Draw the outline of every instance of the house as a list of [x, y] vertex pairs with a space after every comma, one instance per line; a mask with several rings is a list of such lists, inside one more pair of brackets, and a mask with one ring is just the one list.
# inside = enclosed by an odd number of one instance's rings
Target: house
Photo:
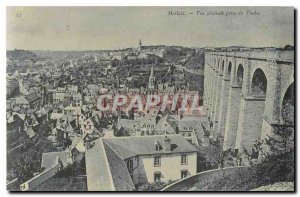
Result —
[[72, 164], [72, 155], [70, 151], [62, 151], [60, 152], [51, 152], [43, 153], [42, 158], [41, 167], [46, 169], [46, 170], [50, 168], [56, 164], [57, 160], [58, 157], [62, 164], [62, 166], [66, 167], [68, 164]]
[[51, 141], [54, 146], [61, 146], [59, 147], [63, 146], [64, 138], [64, 134], [63, 130], [62, 130], [58, 128], [54, 128], [53, 130], [52, 128], [51, 134], [46, 138]]
[[30, 139], [34, 137], [35, 136], [37, 131], [36, 126], [35, 128], [31, 126], [29, 126], [26, 130], [25, 128], [26, 133]]
[[7, 131], [19, 131], [19, 132], [23, 130], [24, 128], [25, 116], [24, 114], [20, 114], [13, 112], [15, 113], [12, 113], [10, 117], [7, 120]]
[[53, 96], [53, 103], [59, 103], [63, 101], [65, 97], [66, 93], [64, 92], [56, 92], [52, 94]]
[[64, 133], [64, 138], [66, 139], [74, 137], [78, 131], [78, 129], [77, 125], [76, 120], [73, 116], [72, 114], [68, 113], [69, 114], [64, 114], [59, 121], [58, 120], [56, 125], [58, 129], [59, 127]]
[[35, 116], [32, 114], [25, 114], [24, 125], [24, 129], [29, 138], [33, 138], [35, 136], [39, 129], [38, 130], [39, 124], [37, 120], [36, 116]]
[[168, 115], [167, 115], [165, 116], [164, 116], [160, 119], [155, 127], [156, 132], [161, 135], [166, 134], [176, 134], [177, 128], [177, 120], [175, 120], [172, 116]]
[[82, 94], [78, 93], [73, 93], [71, 97], [71, 101], [73, 106], [82, 106]]
[[53, 91], [49, 90], [46, 90], [44, 96], [43, 97], [43, 101], [41, 101], [45, 104], [52, 104], [53, 102]]
[[39, 185], [50, 179], [52, 177], [59, 171], [61, 167], [61, 162], [60, 164], [59, 158], [56, 158], [56, 160], [55, 164], [46, 170], [35, 176], [29, 180], [25, 182], [20, 185], [20, 190], [23, 191], [28, 191], [32, 190], [38, 186]]
[[28, 102], [29, 103], [29, 107], [30, 109], [34, 109], [38, 110], [41, 106], [42, 104], [41, 95], [35, 92], [33, 93], [31, 93], [25, 96], [25, 98]]
[[135, 190], [135, 186], [144, 183], [152, 183], [158, 181], [166, 182], [178, 180], [196, 174], [197, 170], [197, 149], [180, 135], [156, 135], [152, 136], [126, 137], [99, 138], [90, 145], [86, 152], [87, 185], [89, 191], [130, 191]]
[[78, 86], [74, 85], [71, 85], [67, 87], [66, 90], [66, 91], [71, 93], [76, 94], [78, 93]]
[[17, 106], [21, 108], [28, 109], [30, 105], [29, 104], [29, 103], [25, 98], [24, 96], [21, 96], [16, 98], [15, 106]]
[[49, 106], [45, 106], [37, 111], [35, 113], [37, 117], [38, 122], [49, 121], [50, 119], [50, 114], [51, 114], [53, 110], [52, 106], [48, 105]]
[[111, 128], [107, 129], [103, 129], [102, 133], [103, 133], [105, 138], [115, 137], [114, 133], [114, 129], [109, 129]]
[[16, 99], [14, 98], [9, 98], [11, 99], [7, 99], [6, 102], [6, 109], [8, 110], [13, 109], [16, 104]]
[[97, 131], [101, 132], [102, 129], [101, 128], [99, 121], [100, 121], [99, 116], [95, 116], [91, 117], [82, 122], [83, 123], [79, 126], [82, 128], [80, 128], [83, 135], [86, 133], [92, 134], [91, 133], [94, 131], [99, 132]]
[[178, 133], [182, 135], [184, 137], [190, 142], [196, 145], [196, 146], [201, 144], [202, 145], [208, 145], [207, 138], [209, 135], [209, 133], [207, 129], [207, 125], [206, 118], [188, 117], [184, 117], [178, 121]]
[[54, 176], [64, 167], [68, 166], [68, 165], [73, 163], [74, 157], [73, 153], [77, 152], [73, 150], [66, 150], [68, 151], [57, 152], [53, 152], [43, 153], [41, 167], [45, 169], [44, 171], [38, 174], [29, 180], [21, 184], [20, 187], [21, 191], [28, 191], [32, 190], [49, 179]]
[[122, 60], [126, 57], [125, 56], [124, 52], [120, 51], [119, 52], [115, 52], [113, 55], [113, 58], [112, 59]]

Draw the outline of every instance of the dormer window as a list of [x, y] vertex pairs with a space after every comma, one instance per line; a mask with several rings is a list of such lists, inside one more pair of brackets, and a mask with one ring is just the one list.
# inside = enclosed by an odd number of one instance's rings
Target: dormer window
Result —
[[155, 140], [154, 145], [155, 145], [155, 149], [157, 152], [160, 151], [160, 144], [156, 141], [158, 140]]
[[158, 151], [160, 150], [159, 145], [156, 145], [155, 147], [157, 152]]

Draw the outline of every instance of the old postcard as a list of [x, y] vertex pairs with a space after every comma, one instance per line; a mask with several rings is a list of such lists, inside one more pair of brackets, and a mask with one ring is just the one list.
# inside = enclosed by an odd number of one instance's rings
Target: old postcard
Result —
[[294, 74], [295, 70], [294, 51], [294, 8], [290, 7], [6, 7], [6, 111], [7, 167], [6, 186], [9, 191], [239, 191], [295, 191], [295, 162], [294, 115], [295, 105]]

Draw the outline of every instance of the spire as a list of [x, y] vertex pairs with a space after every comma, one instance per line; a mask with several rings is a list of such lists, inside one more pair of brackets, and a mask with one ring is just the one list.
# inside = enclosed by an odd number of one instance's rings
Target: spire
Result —
[[138, 49], [141, 50], [142, 48], [142, 42], [140, 38], [139, 42], [139, 46]]
[[149, 78], [148, 89], [154, 89], [154, 83], [153, 68], [153, 63], [151, 69], [151, 70]]
[[153, 76], [153, 64], [152, 64], [150, 76]]

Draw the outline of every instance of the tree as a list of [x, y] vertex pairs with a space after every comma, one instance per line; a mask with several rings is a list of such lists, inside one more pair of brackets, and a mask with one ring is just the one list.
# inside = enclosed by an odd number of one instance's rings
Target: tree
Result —
[[74, 166], [70, 164], [68, 164], [68, 165], [64, 167], [58, 172], [57, 173], [57, 177], [61, 177], [68, 178], [68, 179], [72, 176], [74, 175]]
[[260, 176], [264, 176], [268, 178], [271, 182], [286, 181], [294, 181], [294, 158], [295, 154], [294, 149], [294, 126], [293, 122], [286, 121], [282, 123], [284, 124], [280, 124], [273, 126], [273, 134], [267, 137], [266, 139], [258, 141], [255, 145], [255, 147], [259, 151], [259, 155], [261, 162], [258, 166], [260, 170], [259, 171]]

